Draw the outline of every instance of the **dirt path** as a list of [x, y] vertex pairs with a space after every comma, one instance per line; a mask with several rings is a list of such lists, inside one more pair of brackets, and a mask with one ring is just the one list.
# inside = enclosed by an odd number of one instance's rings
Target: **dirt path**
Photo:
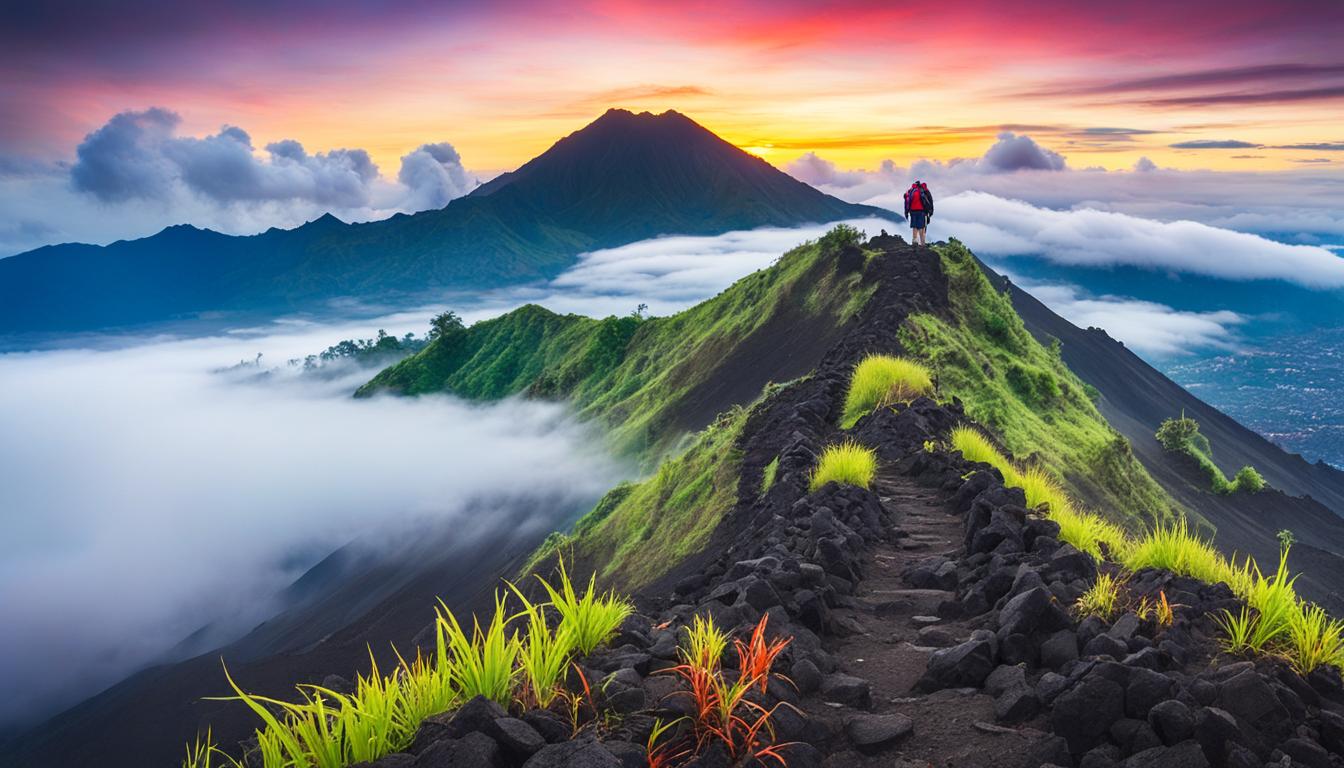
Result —
[[[828, 640], [827, 649], [837, 658], [843, 672], [870, 682], [873, 714], [901, 713], [913, 719], [914, 734], [893, 750], [870, 757], [851, 752], [832, 755], [827, 766], [1021, 766], [1031, 745], [1045, 734], [1029, 725], [1010, 730], [995, 725], [994, 700], [975, 689], [945, 690], [926, 695], [912, 691], [934, 650], [965, 640], [976, 627], [966, 621], [940, 618], [940, 605], [957, 597], [950, 591], [910, 588], [901, 577], [906, 569], [932, 556], [956, 556], [962, 549], [961, 519], [948, 513], [938, 491], [915, 486], [907, 477], [883, 473], [874, 488], [901, 530], [898, 539], [872, 549], [863, 581], [857, 586], [853, 607], [836, 609], [837, 624], [855, 633]], [[854, 713], [821, 703], [821, 711], [808, 707], [839, 729]]]

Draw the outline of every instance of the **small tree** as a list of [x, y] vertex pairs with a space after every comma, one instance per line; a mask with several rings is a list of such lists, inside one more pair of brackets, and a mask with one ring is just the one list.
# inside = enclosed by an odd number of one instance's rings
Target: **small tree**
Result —
[[1277, 534], [1277, 538], [1279, 542], [1281, 550], [1286, 550], [1290, 549], [1296, 540], [1292, 531], [1288, 529], [1281, 529]]
[[463, 320], [454, 312], [450, 310], [442, 313], [434, 317], [431, 321], [431, 329], [427, 337], [432, 341], [440, 337], [449, 335], [464, 328]]
[[837, 225], [821, 237], [818, 241], [823, 253], [836, 253], [846, 247], [856, 245], [864, 239], [864, 232], [852, 226], [843, 223]]

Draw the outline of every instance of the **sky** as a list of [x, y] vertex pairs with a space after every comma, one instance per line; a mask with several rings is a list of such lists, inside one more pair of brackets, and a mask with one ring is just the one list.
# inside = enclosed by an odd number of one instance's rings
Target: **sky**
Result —
[[1029, 12], [992, 0], [947, 0], [934, 8], [883, 2], [491, 2], [240, 2], [208, 4], [55, 0], [7, 7], [0, 45], [0, 257], [67, 239], [96, 242], [147, 235], [168, 224], [187, 222], [236, 234], [298, 224], [329, 210], [351, 221], [440, 206], [503, 170], [511, 170], [611, 107], [682, 111], [732, 142], [783, 167], [814, 156], [850, 171], [979, 157], [1006, 132], [1036, 141], [1077, 169], [1161, 168], [1248, 173], [1334, 172], [1344, 155], [1344, 56], [1336, 45], [1344, 26], [1344, 5], [1336, 2], [1035, 2]]

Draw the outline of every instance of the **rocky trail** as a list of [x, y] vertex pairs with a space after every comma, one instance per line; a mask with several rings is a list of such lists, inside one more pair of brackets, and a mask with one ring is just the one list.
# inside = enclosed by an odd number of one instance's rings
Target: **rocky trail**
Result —
[[[864, 353], [900, 353], [896, 330], [907, 315], [946, 295], [936, 255], [892, 246], [882, 259], [836, 261], [839, 269], [860, 269], [879, 284], [874, 298], [812, 375], [777, 389], [752, 411], [734, 449], [741, 452], [737, 503], [720, 524], [708, 549], [636, 597], [641, 613], [630, 617], [611, 644], [577, 661], [604, 714], [575, 733], [559, 712], [509, 712], [481, 699], [425, 722], [410, 753], [381, 759], [377, 768], [640, 768], [649, 764], [643, 747], [655, 722], [675, 722], [686, 739], [694, 711], [684, 684], [673, 673], [684, 628], [698, 615], [741, 638], [765, 620], [771, 637], [789, 640], [773, 669], [782, 675], [755, 702], [774, 713], [770, 738], [791, 768], [974, 766], [1093, 768], [1344, 768], [1344, 680], [1328, 665], [1304, 677], [1276, 659], [1241, 660], [1220, 654], [1213, 617], [1239, 604], [1228, 588], [1149, 569], [1131, 575], [1126, 588], [1137, 598], [1168, 597], [1175, 611], [1168, 624], [1124, 610], [1107, 619], [1077, 616], [1073, 605], [1099, 574], [1111, 567], [1059, 540], [1059, 526], [1027, 507], [1022, 490], [1005, 487], [999, 471], [938, 447], [953, 426], [969, 422], [959, 403], [920, 398], [866, 415], [847, 431], [837, 426], [849, 373]], [[879, 455], [879, 475], [870, 488], [829, 483], [812, 489], [809, 476], [823, 447], [846, 438], [861, 442]], [[712, 743], [674, 765], [698, 768], [774, 765], [770, 757], [730, 756]], [[763, 467], [777, 462], [775, 483], [763, 483]]]

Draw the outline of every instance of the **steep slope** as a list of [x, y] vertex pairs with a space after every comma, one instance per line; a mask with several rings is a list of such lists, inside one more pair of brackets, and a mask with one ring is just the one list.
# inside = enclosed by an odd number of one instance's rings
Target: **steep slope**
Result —
[[356, 296], [365, 301], [401, 299], [438, 290], [491, 287], [546, 278], [562, 272], [583, 251], [620, 245], [661, 234], [713, 234], [768, 225], [782, 226], [876, 215], [899, 220], [898, 214], [843, 202], [820, 192], [727, 143], [675, 111], [657, 115], [612, 110], [523, 166], [440, 209], [363, 224], [344, 224], [329, 215], [291, 231], [273, 230], [251, 237], [232, 237], [187, 226], [171, 227], [151, 237], [102, 247], [74, 244], [51, 246], [0, 260], [0, 332], [80, 330], [177, 319], [217, 311], [273, 313], [320, 309], [333, 299]]
[[771, 267], [747, 276], [714, 298], [669, 317], [645, 319], [632, 316], [599, 320], [573, 315], [561, 316], [532, 305], [437, 339], [425, 349], [381, 372], [356, 393], [363, 398], [381, 392], [407, 395], [446, 392], [473, 399], [490, 400], [516, 394], [569, 400], [583, 419], [594, 419], [608, 429], [614, 450], [642, 459], [655, 459], [681, 439], [733, 405], [751, 402], [768, 381], [786, 381], [807, 372], [836, 338], [840, 328], [871, 295], [872, 287], [861, 282], [858, 272], [866, 256], [851, 242], [857, 234], [848, 229], [792, 250]]

